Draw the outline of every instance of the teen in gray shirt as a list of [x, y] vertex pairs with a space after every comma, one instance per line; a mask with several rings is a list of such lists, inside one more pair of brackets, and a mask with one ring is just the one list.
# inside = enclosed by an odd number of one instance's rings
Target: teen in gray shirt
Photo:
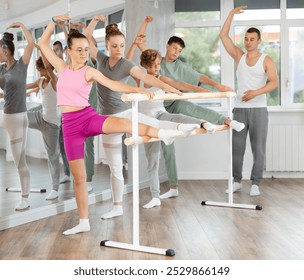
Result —
[[[90, 42], [90, 48], [91, 57], [97, 60], [97, 68], [107, 77], [113, 80], [118, 80], [124, 82], [131, 76], [148, 84], [162, 89], [167, 92], [180, 93], [177, 90], [157, 79], [151, 75], [148, 75], [132, 62], [123, 58], [125, 47], [125, 35], [121, 33], [116, 24], [111, 24], [106, 27], [106, 46], [109, 51], [110, 55], [108, 56], [99, 51], [93, 42], [92, 37], [93, 32], [98, 22], [107, 20], [104, 16], [95, 16], [85, 30], [85, 34]], [[111, 184], [114, 208], [100, 217], [103, 219], [112, 218], [123, 214], [122, 206], [124, 186], [124, 179], [122, 171], [122, 134], [114, 135], [102, 135], [103, 147], [111, 172]], [[130, 118], [131, 114], [130, 105], [121, 101], [121, 93], [111, 91], [107, 88], [97, 84], [97, 91], [102, 114], [114, 114], [119, 117]], [[156, 126], [159, 121], [150, 117], [148, 121], [155, 121], [149, 125]]]
[[25, 26], [21, 23], [17, 22], [10, 25], [9, 28], [21, 28], [27, 40], [27, 45], [24, 50], [24, 54], [19, 60], [15, 60], [14, 55], [15, 47], [13, 42], [14, 38], [13, 34], [5, 32], [2, 39], [0, 41], [0, 62], [5, 64], [0, 65], [0, 86], [4, 93], [4, 112], [0, 116], [0, 127], [5, 128], [7, 131], [9, 136], [14, 162], [18, 170], [22, 192], [22, 199], [15, 208], [17, 210], [22, 210], [27, 208], [30, 206], [28, 201], [30, 186], [30, 174], [26, 163], [25, 150], [27, 137], [28, 123], [26, 108], [26, 85], [27, 69], [32, 53], [34, 45], [34, 40], [32, 36]]

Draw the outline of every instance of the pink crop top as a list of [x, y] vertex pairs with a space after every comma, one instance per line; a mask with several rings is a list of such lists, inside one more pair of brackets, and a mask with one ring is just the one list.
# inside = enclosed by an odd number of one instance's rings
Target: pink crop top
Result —
[[69, 69], [69, 66], [66, 66], [60, 75], [57, 82], [57, 105], [78, 106], [90, 106], [89, 101], [88, 103], [89, 95], [92, 85], [87, 82], [85, 78], [85, 74], [88, 67], [86, 64], [85, 66], [77, 70], [73, 71]]

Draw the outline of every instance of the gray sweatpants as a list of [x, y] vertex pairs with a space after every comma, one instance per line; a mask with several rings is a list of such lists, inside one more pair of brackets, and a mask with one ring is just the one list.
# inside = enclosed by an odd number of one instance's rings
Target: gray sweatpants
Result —
[[233, 131], [233, 136], [232, 140], [233, 144], [233, 173], [234, 181], [239, 182], [242, 180], [242, 174], [243, 162], [246, 146], [246, 142], [248, 131], [249, 135], [253, 157], [253, 165], [251, 175], [252, 184], [259, 185], [263, 177], [263, 171], [265, 159], [266, 147], [266, 143], [268, 127], [268, 114], [267, 107], [262, 108], [234, 108], [233, 112], [234, 116], [233, 119], [245, 124], [245, 128], [239, 132]]
[[58, 191], [59, 187], [60, 168], [59, 163], [59, 157], [60, 153], [59, 146], [59, 132], [60, 128], [56, 125], [48, 122], [43, 119], [41, 111], [28, 111], [27, 114], [29, 122], [29, 128], [35, 129], [39, 130], [42, 134], [48, 158], [48, 166], [52, 181], [52, 189]]
[[[145, 151], [148, 164], [148, 171], [150, 191], [153, 197], [159, 197], [160, 190], [159, 173], [160, 148], [161, 143], [159, 142], [153, 142], [144, 144]], [[178, 123], [193, 124], [197, 124], [201, 125], [202, 120], [181, 114], [174, 114], [163, 112], [156, 116], [157, 119], [164, 121], [169, 121]], [[174, 159], [174, 165], [170, 165], [170, 169], [168, 171], [168, 166], [166, 166], [168, 174], [176, 174], [177, 178], [177, 169], [176, 164]]]
[[160, 142], [152, 142], [150, 143], [145, 143], [144, 146], [146, 155], [147, 163], [148, 175], [150, 191], [153, 198], [155, 198], [153, 197], [159, 198], [160, 190], [159, 171], [160, 155]]

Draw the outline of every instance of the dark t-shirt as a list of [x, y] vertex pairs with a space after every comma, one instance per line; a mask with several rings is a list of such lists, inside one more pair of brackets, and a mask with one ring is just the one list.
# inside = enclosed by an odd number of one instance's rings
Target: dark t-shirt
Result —
[[[108, 78], [115, 81], [120, 81], [126, 83], [130, 76], [130, 72], [133, 67], [137, 65], [134, 63], [122, 57], [112, 69], [109, 65], [109, 57], [102, 52], [98, 50], [97, 57], [97, 69], [104, 75]], [[121, 95], [124, 93], [119, 92], [115, 92], [104, 86], [98, 83], [97, 84], [97, 90], [99, 103], [102, 115], [109, 115], [121, 112], [126, 110], [130, 108], [131, 104], [128, 102], [123, 102], [121, 99]]]
[[10, 69], [6, 70], [6, 65], [4, 64], [0, 65], [0, 86], [4, 93], [4, 113], [11, 114], [17, 113], [26, 112], [27, 109], [26, 104], [26, 84], [27, 72], [28, 64], [24, 64], [22, 57], [12, 65]]

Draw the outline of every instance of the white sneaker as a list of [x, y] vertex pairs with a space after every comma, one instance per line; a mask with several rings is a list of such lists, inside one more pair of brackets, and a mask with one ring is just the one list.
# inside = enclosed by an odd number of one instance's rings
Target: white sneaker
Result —
[[62, 184], [67, 183], [71, 181], [70, 176], [66, 175], [60, 180], [60, 184]]
[[[233, 183], [233, 193], [237, 191], [241, 190], [242, 186], [242, 184], [237, 182]], [[228, 189], [226, 189], [225, 193], [227, 193], [228, 195], [229, 191], [229, 187]]]
[[15, 208], [15, 210], [19, 211], [20, 210], [24, 210], [30, 207], [30, 206], [27, 199], [22, 199], [19, 203]]
[[89, 194], [93, 189], [92, 183], [91, 182], [87, 182], [87, 190]]
[[261, 194], [259, 190], [259, 186], [253, 184], [250, 191], [250, 196], [259, 196]]
[[58, 191], [54, 190], [51, 190], [51, 191], [45, 199], [48, 200], [52, 200], [58, 198]]

